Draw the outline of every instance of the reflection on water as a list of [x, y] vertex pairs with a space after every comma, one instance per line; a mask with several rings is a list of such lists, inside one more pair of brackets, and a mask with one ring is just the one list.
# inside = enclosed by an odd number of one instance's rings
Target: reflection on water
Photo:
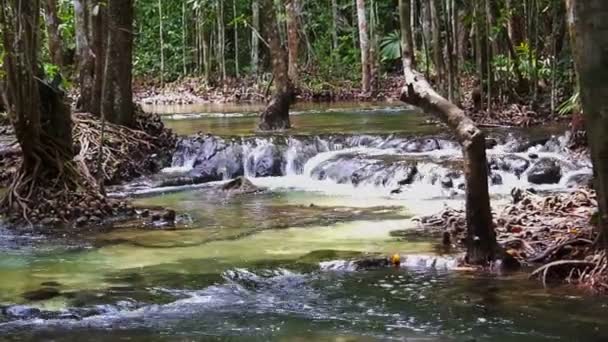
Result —
[[[323, 107], [294, 109], [291, 113], [292, 128], [288, 134], [361, 133], [377, 133], [404, 132], [420, 134], [427, 134], [437, 132], [437, 127], [433, 125], [427, 125], [425, 116], [419, 115], [419, 111], [406, 107], [393, 104], [382, 104], [382, 105], [359, 107], [348, 106], [338, 109], [334, 108], [328, 109]], [[179, 134], [189, 135], [201, 132], [224, 136], [229, 135], [250, 135], [259, 134], [256, 130], [258, 117], [257, 112], [203, 112], [196, 111], [191, 113], [181, 114], [174, 114], [165, 116], [165, 124]]]

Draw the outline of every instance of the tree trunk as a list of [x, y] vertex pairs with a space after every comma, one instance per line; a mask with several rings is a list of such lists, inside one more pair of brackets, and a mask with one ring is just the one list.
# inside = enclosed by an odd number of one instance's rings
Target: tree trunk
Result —
[[164, 86], [164, 76], [165, 72], [164, 68], [165, 64], [164, 57], [164, 39], [163, 16], [163, 11], [162, 0], [158, 0], [159, 20], [159, 36], [160, 42], [159, 40], [160, 58], [160, 76], [161, 88], [165, 87]]
[[430, 68], [431, 60], [430, 56], [431, 42], [431, 15], [430, 8], [428, 0], [423, 0], [420, 2], [421, 6], [421, 13], [422, 39], [425, 57], [426, 67], [425, 74], [427, 78], [430, 78]]
[[594, 169], [594, 184], [598, 196], [599, 218], [599, 231], [600, 235], [598, 242], [601, 248], [608, 248], [608, 134], [608, 88], [606, 84], [608, 77], [608, 19], [608, 2], [604, 0], [568, 0], [568, 22], [571, 34], [573, 51], [576, 68], [579, 79], [581, 100], [584, 113]]
[[439, 16], [439, 12], [437, 6], [436, 0], [428, 0], [429, 4], [431, 19], [431, 27], [433, 48], [432, 49], [434, 63], [436, 70], [438, 84], [439, 84], [441, 89], [445, 90], [445, 67], [443, 57], [443, 48], [441, 36], [441, 29]]
[[400, 25], [401, 39], [402, 61], [404, 70], [408, 68], [415, 68], [415, 56], [413, 48], [413, 39], [410, 18], [410, 6], [411, 8], [410, 0], [399, 0], [398, 4], [399, 8], [399, 15]]
[[288, 65], [288, 72], [292, 85], [297, 87], [298, 81], [298, 49], [299, 45], [298, 32], [298, 19], [300, 8], [299, 0], [287, 0], [286, 6], [287, 20], [288, 52], [289, 50]]
[[262, 0], [262, 12], [265, 16], [265, 22], [264, 29], [267, 42], [268, 42], [272, 65], [272, 70], [276, 89], [272, 99], [267, 107], [261, 114], [258, 128], [263, 131], [287, 129], [291, 127], [290, 123], [289, 112], [290, 107], [293, 100], [293, 89], [288, 75], [287, 52], [285, 48], [281, 43], [273, 0]]
[[113, 123], [126, 126], [132, 126], [134, 123], [134, 111], [132, 91], [132, 61], [133, 39], [133, 18], [134, 13], [133, 4], [133, 0], [109, 0], [108, 5], [108, 28], [111, 33], [108, 37], [107, 50], [107, 61], [108, 65], [104, 74], [105, 79], [103, 83], [104, 87], [103, 94], [103, 112], [106, 120]]
[[338, 0], [331, 0], [332, 16], [332, 46], [334, 50], [337, 50], [339, 46], [338, 33], [337, 25], [338, 19]]
[[59, 28], [61, 24], [57, 11], [57, 0], [44, 0], [45, 20], [47, 30], [48, 38], [49, 51], [52, 63], [61, 68], [64, 66], [63, 53], [63, 44]]
[[436, 115], [454, 131], [463, 149], [465, 182], [466, 188], [467, 247], [467, 262], [471, 264], [484, 265], [491, 261], [495, 260], [498, 255], [498, 247], [493, 226], [488, 189], [488, 172], [485, 142], [485, 135], [464, 112], [464, 111], [435, 92], [423, 76], [410, 69], [405, 70], [405, 85], [401, 93], [401, 101], [417, 106], [429, 113]]
[[233, 0], [233, 10], [234, 32], [234, 57], [235, 71], [235, 75], [238, 79], [240, 77], [239, 64], [239, 41], [238, 31], [237, 12], [237, 8], [236, 1], [238, 0]]
[[253, 28], [252, 32], [251, 57], [251, 68], [252, 74], [257, 76], [258, 72], [259, 58], [259, 43], [258, 32], [260, 32], [259, 4], [259, 0], [252, 0], [252, 24]]
[[218, 33], [217, 42], [217, 51], [218, 63], [221, 74], [221, 80], [225, 82], [227, 74], [226, 71], [225, 48], [225, 39], [224, 16], [224, 10], [223, 1], [217, 1], [217, 35]]
[[19, 172], [1, 203], [2, 212], [22, 216], [26, 221], [33, 207], [28, 203], [31, 197], [39, 194], [41, 184], [53, 186], [57, 184], [65, 186], [63, 175], [68, 173], [69, 163], [73, 157], [70, 108], [63, 101], [63, 94], [52, 86], [41, 80], [44, 76], [38, 74], [38, 37], [40, 5], [38, 0], [27, 1], [17, 0], [0, 0], [0, 27], [4, 56], [3, 66], [6, 77], [3, 86], [4, 98], [8, 101], [7, 106], [23, 156], [21, 167]]
[[90, 103], [93, 96], [94, 68], [95, 58], [92, 51], [90, 37], [90, 30], [91, 28], [89, 12], [89, 7], [86, 0], [73, 0], [75, 20], [76, 50], [78, 65], [78, 79], [80, 90], [80, 97], [77, 104], [77, 108], [91, 112]]
[[366, 93], [370, 92], [371, 78], [371, 69], [369, 52], [370, 52], [367, 23], [365, 0], [356, 0], [357, 8], [359, 39], [360, 48], [361, 56], [362, 78], [362, 92]]

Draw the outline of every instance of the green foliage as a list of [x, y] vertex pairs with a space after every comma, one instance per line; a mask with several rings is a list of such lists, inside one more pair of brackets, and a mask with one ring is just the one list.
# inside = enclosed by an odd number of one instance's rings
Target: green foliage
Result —
[[580, 92], [576, 91], [573, 95], [561, 104], [559, 105], [558, 110], [558, 114], [564, 116], [569, 115], [573, 113], [580, 112], [581, 110], [580, 96]]
[[392, 61], [400, 59], [402, 54], [400, 43], [401, 36], [398, 31], [392, 31], [383, 37], [380, 43], [380, 48], [382, 61]]

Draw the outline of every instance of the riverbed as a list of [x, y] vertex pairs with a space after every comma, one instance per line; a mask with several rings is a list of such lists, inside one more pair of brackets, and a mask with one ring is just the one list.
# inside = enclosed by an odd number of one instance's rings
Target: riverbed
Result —
[[[162, 114], [167, 125], [181, 136], [171, 165], [158, 175], [112, 189], [112, 196], [128, 196], [141, 206], [164, 206], [177, 210], [179, 221], [175, 227], [124, 225], [112, 231], [68, 239], [42, 237], [32, 233], [21, 236], [0, 227], [0, 332], [6, 340], [102, 341], [119, 339], [139, 341], [183, 340], [374, 341], [386, 340], [439, 341], [600, 341], [608, 338], [608, 323], [601, 317], [608, 312], [608, 300], [591, 298], [565, 288], [545, 289], [522, 273], [497, 276], [454, 271], [456, 253], [439, 247], [437, 238], [416, 234], [416, 216], [437, 212], [445, 206], [462, 207], [464, 191], [459, 148], [450, 133], [433, 124], [417, 110], [393, 104], [340, 104], [297, 107], [292, 116], [293, 130], [275, 134], [261, 134], [255, 131], [256, 107], [167, 107], [145, 108]], [[549, 192], [571, 191], [580, 177], [590, 173], [590, 161], [567, 153], [562, 136], [565, 128], [557, 126], [533, 130], [492, 130], [489, 150], [493, 204], [505, 203], [513, 186]], [[401, 268], [356, 269], [350, 260], [371, 256], [387, 256], [396, 253], [403, 255]], [[238, 176], [246, 176], [261, 191], [236, 195], [217, 190], [221, 183]], [[528, 180], [541, 160], [550, 160], [559, 167], [559, 178], [534, 185]]]

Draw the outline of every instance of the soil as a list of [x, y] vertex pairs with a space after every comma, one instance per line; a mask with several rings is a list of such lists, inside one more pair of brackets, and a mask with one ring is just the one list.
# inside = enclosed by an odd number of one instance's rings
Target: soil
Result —
[[[257, 103], [269, 101], [271, 93], [267, 81], [259, 81], [253, 78], [235, 79], [230, 79], [221, 85], [210, 84], [199, 78], [186, 78], [162, 86], [153, 81], [137, 81], [134, 90], [134, 96], [136, 101], [143, 104], [161, 104], [165, 105], [203, 103]], [[362, 93], [355, 83], [348, 81], [336, 81], [333, 85], [327, 82], [320, 85], [310, 86], [302, 83], [297, 91], [297, 100], [306, 102], [315, 101], [319, 102], [342, 101], [374, 101], [397, 100], [403, 81], [399, 75], [390, 75], [383, 79], [379, 84], [377, 91], [370, 93]]]

